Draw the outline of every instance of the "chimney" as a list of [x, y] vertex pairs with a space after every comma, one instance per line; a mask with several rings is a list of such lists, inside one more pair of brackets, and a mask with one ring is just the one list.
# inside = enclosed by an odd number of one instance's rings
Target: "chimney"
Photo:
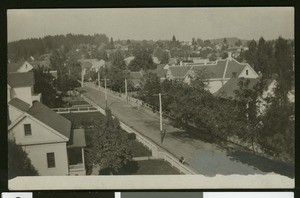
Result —
[[232, 78], [237, 78], [237, 72], [232, 72]]
[[259, 71], [258, 72], [259, 79], [262, 79], [262, 73], [263, 72]]

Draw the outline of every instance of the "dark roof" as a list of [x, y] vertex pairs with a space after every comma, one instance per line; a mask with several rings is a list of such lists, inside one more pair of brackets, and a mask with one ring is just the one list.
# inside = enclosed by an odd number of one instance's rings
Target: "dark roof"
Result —
[[231, 78], [234, 71], [238, 76], [241, 73], [246, 66], [248, 64], [243, 63], [239, 63], [236, 61], [232, 59], [233, 60], [229, 60], [228, 63], [227, 69], [226, 71], [225, 78]]
[[[232, 78], [233, 73], [236, 73], [237, 76], [241, 73], [246, 66], [248, 64], [243, 63], [239, 63], [233, 59], [222, 59], [224, 60], [219, 60], [214, 64], [199, 65], [195, 65], [192, 70], [196, 72], [202, 71], [208, 75], [208, 78], [223, 78], [224, 73], [225, 69], [227, 70], [226, 71], [224, 78]], [[226, 65], [227, 65], [227, 69], [226, 69]]]
[[18, 109], [25, 112], [26, 111], [30, 108], [30, 104], [27, 103], [17, 98], [14, 98], [7, 103], [12, 106], [13, 106]]
[[[235, 98], [235, 90], [238, 90], [239, 88], [239, 84], [240, 80], [244, 80], [246, 83], [246, 80], [249, 80], [249, 88], [253, 88], [259, 81], [261, 79], [255, 78], [232, 78], [226, 82], [218, 91], [213, 94], [214, 95], [218, 97], [227, 98]], [[274, 79], [266, 79], [265, 82], [266, 80], [265, 88], [269, 87], [269, 86], [273, 80]]]
[[167, 70], [165, 69], [157, 69], [155, 70], [150, 70], [147, 72], [152, 73], [156, 74], [159, 78], [165, 78], [166, 76]]
[[187, 73], [191, 67], [192, 66], [170, 66], [169, 69], [174, 77], [177, 78], [184, 78]]
[[40, 66], [40, 67], [49, 68], [50, 66], [50, 61], [48, 60], [39, 60], [41, 61], [34, 60], [36, 61], [31, 61], [29, 62], [32, 66], [36, 68]]
[[31, 70], [31, 72], [17, 73], [8, 73], [7, 80], [8, 80], [8, 84], [12, 87], [26, 87], [34, 85], [34, 74]]
[[70, 137], [71, 126], [71, 122], [69, 120], [62, 116], [56, 113], [46, 106], [41, 103], [37, 101], [35, 102], [34, 102], [32, 106], [27, 112], [30, 115], [34, 117], [48, 126], [52, 128], [57, 131], [63, 135], [68, 138]]
[[223, 76], [226, 64], [226, 60], [220, 60], [219, 62], [218, 60], [216, 64], [215, 64], [199, 66], [194, 66], [192, 70], [196, 72], [196, 73], [200, 72], [204, 72], [208, 79], [211, 78], [222, 78]]
[[15, 72], [16, 72], [20, 69], [24, 62], [18, 62], [16, 63], [9, 63], [7, 67], [7, 71], [8, 73]]
[[78, 148], [86, 147], [85, 130], [83, 129], [74, 129], [71, 134], [70, 140], [69, 140], [68, 144], [68, 148], [73, 148], [80, 147]]

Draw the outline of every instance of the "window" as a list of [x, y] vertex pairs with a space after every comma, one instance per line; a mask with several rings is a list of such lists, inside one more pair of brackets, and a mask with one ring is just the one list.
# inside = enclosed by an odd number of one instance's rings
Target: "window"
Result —
[[31, 124], [24, 124], [24, 128], [25, 136], [29, 136], [32, 135], [31, 128]]
[[248, 70], [246, 70], [246, 75], [248, 75]]
[[48, 168], [56, 167], [55, 166], [55, 156], [53, 152], [51, 153], [47, 153], [47, 160]]

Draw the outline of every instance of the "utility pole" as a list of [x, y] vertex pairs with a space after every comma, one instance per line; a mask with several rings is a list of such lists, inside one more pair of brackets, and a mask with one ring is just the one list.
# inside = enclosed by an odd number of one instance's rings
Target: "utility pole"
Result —
[[84, 69], [82, 67], [81, 76], [81, 85], [82, 89], [83, 87], [84, 81], [83, 83], [84, 79]]
[[161, 97], [161, 93], [159, 93], [159, 106], [160, 110], [159, 108], [160, 114], [160, 131], [162, 134], [162, 104]]
[[128, 99], [127, 86], [127, 79], [125, 77], [125, 91], [126, 101], [128, 104]]
[[107, 90], [106, 81], [106, 77], [105, 80], [105, 96], [106, 106], [107, 108]]
[[98, 86], [100, 89], [100, 69], [98, 72]]

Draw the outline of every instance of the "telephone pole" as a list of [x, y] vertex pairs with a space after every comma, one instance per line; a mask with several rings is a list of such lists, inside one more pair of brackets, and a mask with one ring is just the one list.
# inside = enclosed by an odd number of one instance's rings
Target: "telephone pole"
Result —
[[161, 97], [161, 93], [159, 93], [159, 104], [160, 118], [160, 131], [162, 134], [162, 104]]
[[127, 85], [127, 79], [125, 77], [125, 91], [126, 101], [128, 104], [128, 98]]
[[98, 75], [98, 86], [100, 89], [100, 70], [99, 68]]
[[105, 80], [105, 96], [106, 106], [107, 108], [107, 90], [106, 81], [106, 77]]
[[84, 69], [82, 67], [81, 76], [81, 86], [83, 89], [84, 79]]

